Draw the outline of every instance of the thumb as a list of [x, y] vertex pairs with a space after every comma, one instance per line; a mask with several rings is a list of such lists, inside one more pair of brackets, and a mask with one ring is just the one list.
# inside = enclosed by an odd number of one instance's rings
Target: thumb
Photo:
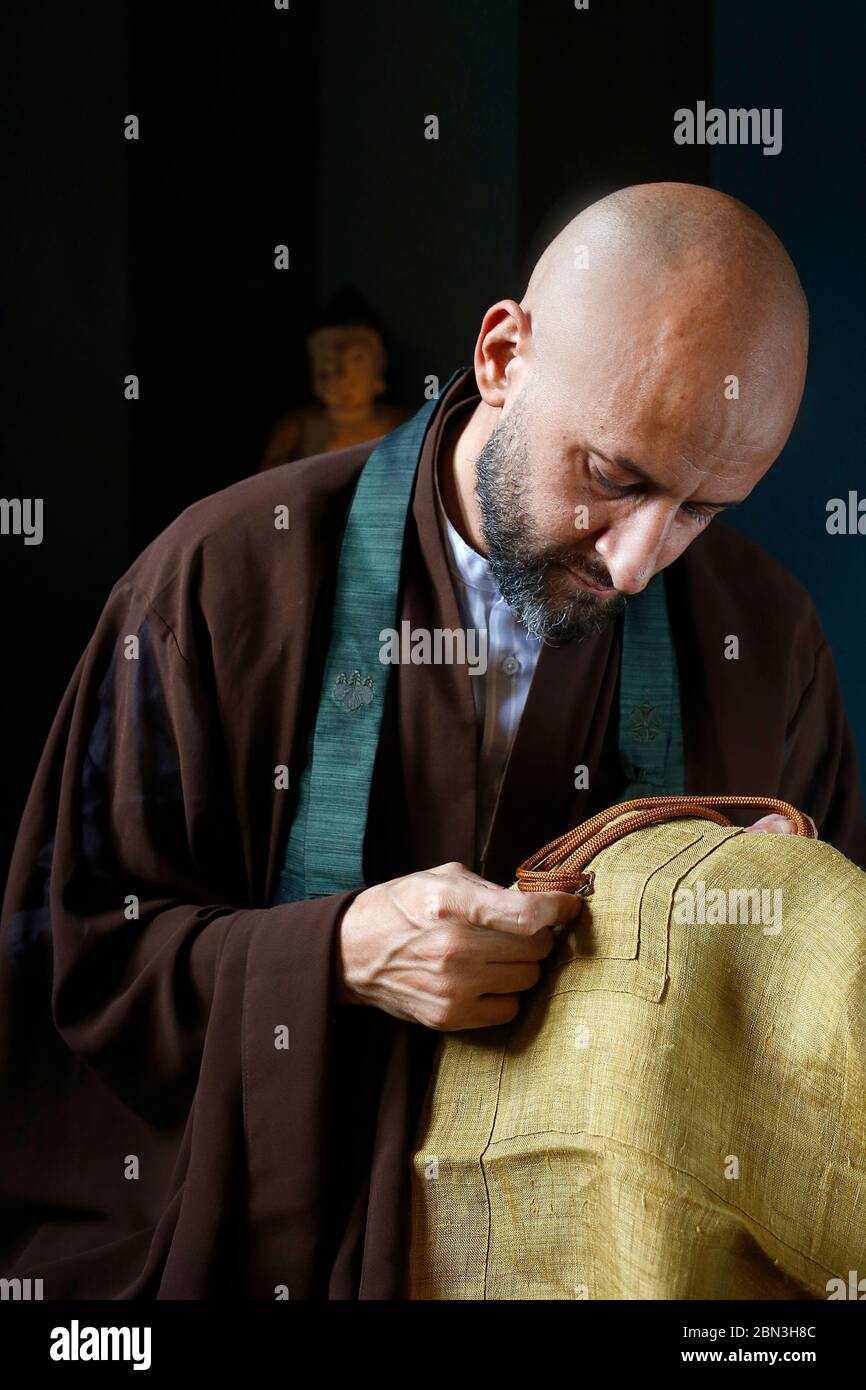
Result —
[[788, 818], [778, 814], [771, 814], [761, 818], [750, 826], [745, 828], [745, 833], [790, 835], [795, 833], [794, 823]]

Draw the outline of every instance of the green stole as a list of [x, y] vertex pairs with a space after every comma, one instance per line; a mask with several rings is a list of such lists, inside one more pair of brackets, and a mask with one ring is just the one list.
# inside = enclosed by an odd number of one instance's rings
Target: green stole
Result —
[[[330, 639], [315, 721], [299, 786], [297, 807], [289, 832], [284, 864], [273, 899], [274, 904], [310, 899], [365, 886], [362, 861], [370, 792], [390, 665], [380, 661], [381, 631], [399, 627], [397, 609], [404, 528], [423, 441], [442, 397], [462, 370], [452, 376], [442, 392], [379, 443], [365, 463], [356, 486], [342, 538]], [[619, 701], [619, 750], [628, 784], [619, 799], [683, 792], [683, 762], [677, 666], [668, 618], [663, 576], [658, 574], [641, 594], [629, 600], [624, 615]]]

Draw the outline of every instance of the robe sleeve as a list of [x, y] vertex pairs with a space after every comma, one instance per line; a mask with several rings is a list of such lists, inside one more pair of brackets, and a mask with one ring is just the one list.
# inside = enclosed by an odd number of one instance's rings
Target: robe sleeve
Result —
[[[248, 1296], [273, 1298], [277, 1282], [301, 1298], [315, 1290], [322, 1231], [320, 1162], [329, 1129], [330, 1041], [335, 995], [335, 940], [339, 920], [353, 893], [270, 908], [264, 885], [251, 884], [245, 847], [249, 822], [228, 774], [219, 703], [206, 657], [209, 636], [203, 615], [193, 613], [183, 650], [153, 601], [124, 580], [115, 589], [69, 687], [49, 738], [19, 833], [4, 908], [6, 998], [16, 997], [15, 969], [25, 970], [41, 935], [51, 960], [51, 1023], [65, 1046], [147, 1125], [184, 1135], [171, 1187], [161, 1211], [153, 1212], [155, 1235], [142, 1279], [168, 1297], [201, 1297], [211, 1292], [221, 1210], [244, 1191], [244, 1231], [260, 1262], [247, 1287]], [[249, 792], [279, 805], [271, 767], [266, 787]], [[90, 1114], [93, 1146], [108, 1142], [98, 1115]], [[4, 1064], [15, 1068], [15, 1049], [26, 1048], [26, 1031], [15, 1036]], [[88, 1181], [79, 1176], [79, 1201]]]
[[812, 816], [817, 826], [819, 837], [833, 845], [861, 868], [866, 868], [866, 826], [856, 750], [830, 648], [810, 604], [809, 614], [811, 670], [805, 677], [805, 684], [793, 691], [793, 710], [786, 729], [782, 796]]

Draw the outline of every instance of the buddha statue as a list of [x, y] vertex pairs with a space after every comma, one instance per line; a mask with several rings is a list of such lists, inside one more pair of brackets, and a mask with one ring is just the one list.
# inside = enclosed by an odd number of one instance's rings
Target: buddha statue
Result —
[[346, 322], [325, 322], [310, 332], [307, 340], [313, 393], [321, 404], [292, 411], [280, 420], [271, 434], [261, 466], [262, 470], [296, 459], [337, 450], [387, 434], [406, 418], [405, 410], [378, 400], [385, 390], [386, 353], [382, 335], [372, 321], [354, 322], [352, 317], [365, 317], [349, 310], [344, 315]]

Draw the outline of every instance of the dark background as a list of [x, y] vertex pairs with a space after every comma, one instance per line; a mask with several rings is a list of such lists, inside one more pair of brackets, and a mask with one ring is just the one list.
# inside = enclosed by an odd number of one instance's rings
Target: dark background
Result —
[[[292, 0], [288, 13], [263, 0], [123, 4], [120, 0], [5, 0], [1, 33], [3, 312], [0, 419], [2, 496], [43, 497], [45, 534], [41, 547], [0, 535], [0, 642], [5, 700], [0, 877], [50, 720], [109, 590], [139, 550], [188, 503], [255, 470], [273, 420], [306, 397], [305, 330], [319, 307], [346, 281], [356, 284], [381, 314], [391, 354], [390, 395], [408, 405], [421, 404], [425, 376], [446, 377], [470, 358], [483, 311], [502, 296], [521, 297], [534, 256], [570, 208], [630, 182], [665, 179], [710, 183], [742, 198], [768, 219], [791, 251], [811, 302], [813, 331], [809, 381], [800, 419], [785, 454], [736, 520], [800, 576], [815, 598], [837, 660], [863, 763], [866, 759], [863, 616], [866, 538], [826, 535], [826, 500], [866, 486], [860, 427], [866, 287], [863, 274], [866, 9], [857, 2], [794, 6], [783, 0], [593, 0], [585, 13], [568, 0], [321, 0]], [[673, 111], [702, 99], [713, 105], [783, 107], [783, 152], [767, 158], [758, 147], [679, 147], [673, 143]], [[122, 379], [131, 371], [141, 376], [142, 400], [125, 402]], [[290, 271], [273, 269], [275, 244], [290, 246]], [[141, 118], [141, 140], [122, 138], [127, 113]], [[440, 141], [423, 139], [424, 117], [440, 118]]]

